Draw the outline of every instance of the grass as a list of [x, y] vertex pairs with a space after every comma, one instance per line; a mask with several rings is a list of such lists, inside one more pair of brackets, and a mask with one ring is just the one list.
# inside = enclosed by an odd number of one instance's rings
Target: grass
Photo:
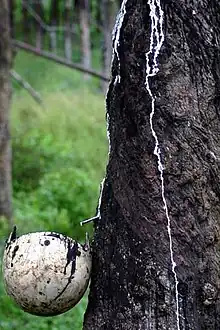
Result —
[[[60, 66], [43, 59], [19, 52], [16, 58], [14, 69], [40, 93], [44, 103], [43, 107], [39, 106], [27, 93], [13, 82], [14, 93], [11, 108], [11, 129], [13, 152], [13, 158], [14, 218], [20, 234], [40, 230], [55, 230], [83, 240], [86, 230], [93, 231], [89, 227], [83, 228], [78, 225], [83, 218], [94, 215], [99, 193], [99, 186], [104, 174], [107, 157], [107, 142], [105, 124], [105, 108], [103, 95], [99, 90], [99, 82], [92, 78], [86, 82], [80, 73]], [[69, 329], [78, 330], [82, 329], [82, 321], [88, 298], [84, 297], [78, 305], [70, 311], [57, 317], [42, 318], [33, 316], [21, 311], [5, 293], [2, 278], [0, 276], [0, 329], [4, 330], [11, 329], [35, 329], [62, 330]], [[2, 255], [3, 243], [6, 237], [7, 229], [0, 221], [0, 250]]]
[[31, 128], [40, 132], [42, 137], [56, 141], [56, 145], [65, 146], [69, 152], [75, 155], [75, 164], [90, 172], [93, 180], [101, 177], [103, 174], [105, 166], [100, 167], [100, 163], [106, 164], [106, 155], [107, 145], [105, 127], [104, 102], [102, 96], [91, 92], [88, 88], [79, 88], [75, 90], [59, 91], [47, 93], [43, 93], [44, 109], [33, 101], [29, 96], [25, 97], [24, 93], [19, 94], [14, 97], [14, 101], [12, 105], [12, 113], [11, 117], [12, 125], [12, 136], [16, 138], [21, 130], [30, 138], [27, 133], [32, 132]]

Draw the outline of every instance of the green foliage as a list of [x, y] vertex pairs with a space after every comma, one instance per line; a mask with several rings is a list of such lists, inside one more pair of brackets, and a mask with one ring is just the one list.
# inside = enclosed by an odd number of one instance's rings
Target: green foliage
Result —
[[[59, 91], [55, 85], [50, 85], [47, 92], [45, 90], [51, 73], [46, 65], [42, 65], [42, 59], [35, 59], [33, 70], [28, 73], [28, 77], [32, 74], [33, 87], [37, 86], [42, 95], [44, 102], [44, 108], [40, 107], [21, 89], [15, 91], [11, 120], [12, 120], [13, 172], [14, 204], [14, 211], [16, 223], [21, 223], [21, 227], [30, 230], [56, 230], [71, 236], [75, 235], [82, 240], [85, 235], [85, 229], [79, 226], [80, 221], [95, 214], [99, 190], [99, 183], [104, 174], [107, 152], [104, 105], [103, 98], [91, 92], [93, 85], [87, 84], [72, 90]], [[64, 78], [68, 81], [75, 72], [64, 68], [49, 65], [57, 85], [62, 84]], [[22, 54], [16, 58], [18, 68], [22, 71], [24, 64], [24, 58], [32, 63], [32, 56]], [[33, 77], [39, 68], [47, 68], [44, 74], [43, 84]], [[80, 74], [77, 78], [82, 80]], [[65, 76], [61, 73], [63, 69]], [[24, 225], [28, 219], [28, 224]]]
[[[18, 86], [14, 86], [14, 91], [11, 115], [11, 129], [13, 153], [13, 192], [14, 221], [18, 228], [18, 234], [34, 231], [57, 231], [83, 241], [87, 230], [92, 234], [92, 226], [80, 227], [80, 221], [95, 214], [99, 192], [99, 186], [104, 174], [107, 157], [107, 141], [106, 137], [104, 103], [103, 95], [97, 92], [97, 83], [93, 79], [85, 83], [80, 73], [52, 64], [45, 60], [36, 58], [31, 55], [20, 53], [16, 58], [15, 69], [39, 91], [44, 101], [44, 107], [40, 107], [26, 92]], [[78, 330], [82, 329], [83, 315], [88, 298], [83, 298], [79, 304], [72, 310], [60, 316], [49, 318], [41, 318], [29, 315], [21, 311], [6, 294], [0, 276], [0, 329], [5, 330], [11, 329], [62, 330], [71, 329]], [[3, 244], [9, 232], [4, 220], [0, 220], [0, 254], [3, 249]]]
[[94, 214], [96, 205], [97, 189], [87, 174], [83, 170], [72, 167], [73, 168], [62, 168], [59, 170], [53, 171], [53, 170], [43, 175], [39, 182], [39, 186], [31, 192], [21, 191], [15, 194], [15, 217], [17, 221], [25, 226], [26, 221], [30, 222], [32, 228], [34, 223], [37, 228], [41, 230], [57, 231], [83, 240], [85, 236], [85, 229], [79, 225], [80, 221]]
[[[28, 54], [20, 50], [16, 57], [16, 66], [15, 68], [22, 77], [26, 79], [37, 91], [41, 91], [41, 93], [46, 93], [48, 98], [50, 97], [49, 92], [71, 91], [72, 93], [76, 93], [78, 90], [81, 95], [85, 93], [86, 90], [89, 90], [91, 95], [91, 91], [97, 91], [100, 83], [98, 79], [92, 78], [87, 81], [84, 80], [81, 73], [77, 71], [74, 71], [66, 67], [57, 64], [53, 62], [31, 54]], [[23, 99], [23, 95], [27, 93], [23, 89], [22, 87], [15, 82], [13, 82], [13, 87], [21, 93], [15, 95], [18, 97], [22, 98], [22, 102], [25, 102], [27, 107], [26, 110], [30, 109], [29, 108], [29, 104], [26, 99]], [[98, 50], [94, 50], [93, 62], [97, 68], [98, 64], [100, 67], [100, 56]], [[103, 98], [91, 96], [95, 102], [100, 104], [101, 99]], [[26, 64], [30, 62], [30, 66]], [[74, 54], [76, 53], [74, 50]]]

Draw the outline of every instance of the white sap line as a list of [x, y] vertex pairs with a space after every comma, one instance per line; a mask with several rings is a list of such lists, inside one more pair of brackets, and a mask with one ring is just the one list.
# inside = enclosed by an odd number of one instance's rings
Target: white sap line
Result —
[[[153, 125], [153, 119], [155, 112], [155, 98], [150, 88], [149, 82], [149, 78], [155, 76], [159, 70], [157, 61], [162, 45], [164, 41], [163, 24], [163, 11], [161, 7], [160, 0], [147, 0], [150, 7], [151, 26], [150, 47], [149, 51], [146, 54], [146, 80], [145, 82], [146, 88], [151, 98], [151, 102], [152, 110], [150, 114], [150, 125], [151, 129], [155, 142], [154, 154], [156, 155], [158, 164], [158, 169], [160, 174], [161, 188], [161, 194], [165, 212], [167, 220], [167, 228], [169, 240], [170, 257], [172, 266], [172, 272], [174, 277], [175, 283], [175, 293], [176, 309], [177, 325], [177, 329], [180, 330], [179, 300], [178, 299], [179, 294], [178, 291], [178, 280], [176, 270], [175, 271], [176, 265], [174, 258], [173, 245], [171, 227], [171, 220], [169, 216], [168, 208], [167, 203], [165, 196], [165, 189], [163, 171], [164, 171], [162, 162], [161, 155], [158, 138]], [[150, 63], [150, 59], [152, 62], [152, 68]], [[158, 28], [158, 23], [159, 25], [159, 31]]]
[[115, 83], [116, 85], [117, 81], [119, 84], [121, 79], [120, 72], [120, 58], [118, 50], [118, 48], [120, 44], [120, 35], [121, 29], [124, 19], [126, 12], [126, 6], [127, 0], [123, 0], [120, 10], [118, 14], [113, 32], [113, 60], [115, 55], [116, 54], [118, 61], [118, 74], [116, 78]]
[[98, 204], [97, 212], [97, 216], [100, 220], [101, 216], [100, 210], [102, 198], [104, 185], [106, 178], [104, 178], [101, 183], [100, 192], [100, 194]]
[[106, 123], [107, 137], [109, 145], [109, 148], [108, 155], [110, 155], [111, 145], [110, 137], [109, 122], [109, 115], [107, 112], [106, 117]]

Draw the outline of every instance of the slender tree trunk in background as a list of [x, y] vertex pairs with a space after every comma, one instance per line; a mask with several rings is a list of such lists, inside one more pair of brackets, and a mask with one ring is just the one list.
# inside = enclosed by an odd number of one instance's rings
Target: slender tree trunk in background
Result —
[[73, 0], [72, 5], [72, 34], [71, 32], [72, 44], [74, 44], [78, 49], [79, 45], [77, 44], [76, 37], [77, 33], [76, 32], [76, 26], [78, 26], [79, 22], [79, 18], [78, 7], [75, 0]]
[[[149, 5], [146, 0], [127, 0], [124, 19], [121, 30], [118, 50], [120, 65], [116, 54], [113, 62], [112, 79], [107, 98], [107, 110], [109, 118], [109, 130], [111, 146], [106, 178], [102, 197], [101, 218], [95, 226], [93, 253], [93, 268], [89, 301], [84, 323], [84, 330], [139, 330], [177, 330], [175, 282], [171, 261], [170, 244], [167, 226], [168, 222], [162, 198], [160, 174], [157, 159], [154, 153], [155, 141], [150, 123], [150, 115], [152, 111], [152, 100], [146, 88], [146, 54], [149, 50], [151, 19]], [[155, 99], [155, 112], [153, 118], [153, 126], [159, 141], [163, 170], [165, 194], [171, 225], [173, 251], [178, 281], [179, 330], [220, 330], [220, 324], [220, 115], [220, 0], [202, 0], [198, 2], [182, 0], [161, 0], [164, 17], [163, 27], [165, 38], [158, 61], [160, 71], [150, 79], [150, 87]], [[119, 68], [121, 77], [120, 84], [118, 78]]]
[[[36, 48], [42, 49], [43, 47], [43, 35], [44, 31], [40, 23], [36, 21], [35, 20], [36, 36]], [[41, 0], [38, 0], [38, 2], [34, 3], [33, 8], [38, 16], [43, 20], [44, 20], [44, 13], [43, 6]]]
[[[59, 0], [53, 0], [51, 1], [50, 12], [50, 26], [54, 27], [59, 25]], [[57, 49], [57, 36], [55, 31], [51, 31], [53, 32], [50, 32], [50, 50], [54, 53], [56, 53]]]
[[[81, 32], [81, 45], [82, 61], [82, 65], [87, 69], [91, 68], [91, 50], [90, 33], [89, 14], [90, 16], [89, 9], [89, 0], [79, 0], [79, 16]], [[85, 75], [85, 79], [89, 79], [89, 75]]]
[[15, 9], [15, 4], [14, 0], [9, 0], [9, 4], [10, 18], [10, 29], [11, 33], [10, 33], [12, 38], [16, 37], [15, 36], [14, 21], [14, 11], [16, 8]]
[[11, 91], [10, 86], [10, 78], [9, 78], [11, 63], [10, 33], [10, 16], [8, 0], [0, 0], [0, 32], [1, 30], [0, 39], [0, 216], [5, 216], [10, 222], [11, 218], [11, 149], [10, 145], [9, 124], [9, 104]]
[[64, 46], [65, 52], [65, 58], [70, 61], [72, 61], [72, 34], [71, 32], [73, 20], [73, 11], [72, 0], [65, 0], [65, 7], [64, 22], [66, 30], [65, 31], [65, 36], [64, 38], [65, 42]]
[[22, 0], [22, 27], [23, 27], [22, 31], [23, 37], [25, 42], [29, 42], [30, 40], [31, 26], [30, 19], [30, 15], [28, 13], [26, 6], [25, 7], [26, 0]]
[[[103, 73], [107, 76], [111, 75], [110, 74], [110, 69], [112, 57], [112, 31], [114, 26], [116, 14], [118, 9], [118, 5], [116, 1], [114, 0], [102, 0], [101, 3], [102, 26], [103, 38]], [[103, 90], [106, 91], [108, 87], [108, 82], [107, 84], [106, 82], [102, 84]]]

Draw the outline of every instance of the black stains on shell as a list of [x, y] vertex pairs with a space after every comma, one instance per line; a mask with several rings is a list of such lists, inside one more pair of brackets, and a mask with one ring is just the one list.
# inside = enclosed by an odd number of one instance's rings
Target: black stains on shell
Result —
[[10, 241], [14, 241], [17, 237], [16, 235], [17, 227], [15, 226], [14, 225], [13, 230], [11, 234]]
[[85, 290], [83, 289], [79, 292], [79, 296], [82, 296], [83, 295]]
[[7, 253], [8, 256], [10, 253], [10, 251], [12, 247], [12, 245], [7, 243], [6, 249]]
[[69, 242], [73, 242], [73, 240], [72, 240], [66, 236], [65, 235], [53, 232], [45, 234], [45, 236], [50, 237], [52, 237], [52, 240], [56, 239], [55, 238], [59, 240], [61, 242], [65, 244], [65, 247], [68, 247]]
[[45, 236], [46, 236], [59, 239], [62, 240], [63, 236], [63, 235], [56, 233], [52, 232], [48, 234], [45, 234]]
[[76, 266], [76, 258], [79, 251], [78, 250], [78, 246], [77, 242], [74, 242], [72, 245], [70, 240], [68, 240], [67, 251], [67, 263], [64, 270], [64, 274], [66, 274], [66, 269], [68, 265], [72, 262], [71, 273], [71, 278], [75, 272]]
[[12, 252], [12, 261], [14, 259], [16, 254], [19, 249], [19, 247], [17, 244]]
[[50, 245], [50, 241], [49, 240], [45, 240], [44, 243], [45, 247], [46, 246]]
[[18, 227], [14, 226], [12, 231], [10, 235], [8, 240], [6, 240], [6, 249], [10, 248], [9, 249], [10, 251], [11, 243], [14, 242], [16, 240], [17, 236], [16, 234], [17, 228]]
[[[11, 261], [13, 261], [14, 258], [19, 248], [19, 247], [17, 244], [14, 248], [14, 250], [12, 252]], [[11, 262], [11, 267], [15, 266], [14, 265], [13, 262]], [[9, 254], [11, 247], [11, 246], [10, 244], [10, 247], [8, 251]]]
[[74, 242], [67, 238], [67, 261], [66, 265], [64, 269], [64, 275], [66, 274], [66, 270], [68, 265], [71, 263], [72, 263], [70, 276], [69, 275], [68, 281], [64, 288], [63, 289], [57, 296], [54, 300], [56, 300], [64, 293], [71, 282], [71, 281], [74, 276], [74, 275], [76, 268], [76, 258], [78, 254], [78, 243], [74, 241]]
[[71, 278], [70, 276], [67, 283], [61, 292], [55, 297], [54, 301], [56, 301], [66, 290], [68, 286], [71, 282]]
[[88, 243], [86, 243], [82, 245], [83, 250], [86, 252], [88, 251], [90, 247]]

